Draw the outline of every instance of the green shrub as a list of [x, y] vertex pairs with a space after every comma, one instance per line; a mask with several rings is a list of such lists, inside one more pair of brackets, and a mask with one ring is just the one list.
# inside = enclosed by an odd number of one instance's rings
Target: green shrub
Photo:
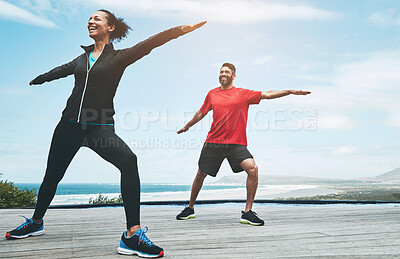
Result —
[[36, 187], [32, 190], [26, 189], [22, 189], [19, 187], [15, 186], [13, 182], [11, 182], [0, 180], [0, 208], [9, 208], [24, 207], [35, 206], [37, 200]]
[[94, 199], [90, 198], [89, 200], [89, 204], [99, 204], [116, 203], [120, 203], [122, 202], [122, 198], [120, 194], [119, 197], [109, 199], [108, 196], [105, 196], [101, 194], [99, 194], [97, 198]]

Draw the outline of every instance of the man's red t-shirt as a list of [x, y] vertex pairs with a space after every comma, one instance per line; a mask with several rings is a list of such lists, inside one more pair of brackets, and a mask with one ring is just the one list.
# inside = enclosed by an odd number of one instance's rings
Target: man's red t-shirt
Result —
[[246, 89], [233, 87], [227, 90], [222, 90], [218, 87], [209, 91], [203, 105], [200, 110], [205, 115], [211, 110], [213, 110], [213, 122], [205, 142], [209, 143], [234, 144], [247, 145], [246, 129], [248, 114], [248, 109], [250, 104], [258, 104], [261, 99], [261, 91], [254, 91]]

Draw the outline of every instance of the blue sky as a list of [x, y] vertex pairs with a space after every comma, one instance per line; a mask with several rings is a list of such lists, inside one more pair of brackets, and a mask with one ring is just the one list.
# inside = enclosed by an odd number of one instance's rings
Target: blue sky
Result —
[[[3, 39], [0, 44], [2, 63], [0, 70], [0, 114], [2, 119], [0, 141], [0, 170], [3, 174], [2, 179], [18, 182], [41, 182], [46, 165], [47, 155], [52, 134], [73, 86], [73, 78], [69, 77], [29, 88], [28, 82], [40, 74], [69, 61], [83, 52], [79, 45], [91, 45], [86, 26], [89, 16], [98, 9], [105, 8], [124, 18], [133, 30], [125, 40], [115, 44], [116, 49], [128, 47], [156, 33], [174, 26], [208, 20], [207, 24], [199, 30], [164, 45], [127, 69], [120, 83], [115, 99], [117, 134], [125, 140], [139, 157], [139, 169], [142, 182], [190, 184], [197, 169], [197, 162], [201, 147], [211, 124], [211, 114], [185, 134], [178, 135], [174, 133], [185, 124], [201, 106], [208, 91], [218, 86], [218, 74], [220, 65], [225, 62], [235, 63], [237, 70], [235, 86], [258, 90], [305, 89], [314, 92], [308, 96], [290, 96], [273, 100], [264, 100], [258, 105], [251, 106], [248, 125], [248, 144], [262, 175], [272, 174], [335, 178], [352, 178], [374, 176], [400, 167], [400, 105], [398, 100], [400, 81], [400, 8], [397, 0], [275, 1], [235, 0], [230, 1], [192, 0], [94, 1], [0, 0], [0, 25]], [[82, 148], [71, 164], [62, 182], [119, 182], [119, 171], [88, 149]], [[225, 161], [218, 176], [232, 175], [228, 165]]]

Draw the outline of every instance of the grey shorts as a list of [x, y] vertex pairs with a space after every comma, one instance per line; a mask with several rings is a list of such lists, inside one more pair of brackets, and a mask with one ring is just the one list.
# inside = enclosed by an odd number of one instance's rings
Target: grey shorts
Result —
[[198, 164], [201, 171], [211, 176], [215, 177], [217, 174], [224, 159], [227, 158], [231, 168], [233, 172], [237, 173], [245, 170], [239, 164], [244, 160], [253, 157], [245, 145], [231, 144], [223, 144], [209, 143], [205, 143], [202, 149]]

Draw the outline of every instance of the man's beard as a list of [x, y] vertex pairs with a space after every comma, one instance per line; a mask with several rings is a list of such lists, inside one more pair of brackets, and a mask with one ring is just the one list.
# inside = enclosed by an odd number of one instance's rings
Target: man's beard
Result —
[[[231, 77], [225, 76], [220, 76], [219, 79], [219, 81], [222, 86], [229, 86], [232, 82], [232, 75]], [[226, 78], [226, 80], [224, 81], [222, 81], [222, 78]]]

